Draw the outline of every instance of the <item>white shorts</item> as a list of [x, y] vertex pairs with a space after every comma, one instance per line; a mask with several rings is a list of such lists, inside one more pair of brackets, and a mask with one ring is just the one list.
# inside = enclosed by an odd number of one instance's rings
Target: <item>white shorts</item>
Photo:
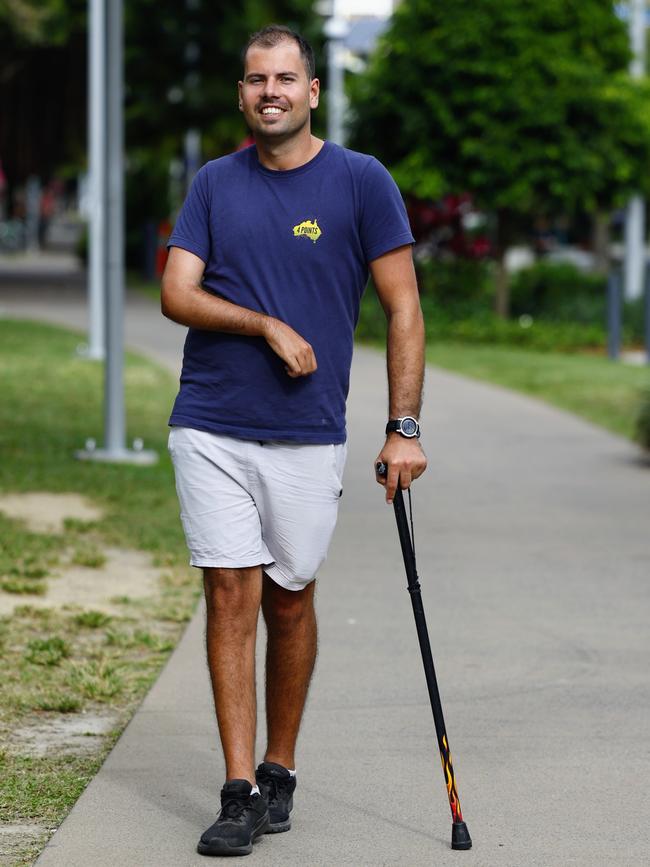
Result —
[[345, 444], [312, 445], [275, 441], [260, 443], [183, 427], [172, 427], [169, 437], [169, 449], [174, 465], [182, 522], [193, 566], [207, 568], [242, 568], [260, 565], [275, 582], [289, 590], [300, 590], [313, 580], [326, 555], [335, 528], [347, 449]]

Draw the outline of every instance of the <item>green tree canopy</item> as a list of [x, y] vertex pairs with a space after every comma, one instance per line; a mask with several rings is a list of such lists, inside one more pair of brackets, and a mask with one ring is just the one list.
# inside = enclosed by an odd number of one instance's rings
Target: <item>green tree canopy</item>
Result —
[[627, 72], [629, 53], [626, 27], [615, 15], [612, 3], [601, 0], [452, 0], [435, 4], [427, 0], [403, 0], [365, 72], [352, 82], [353, 145], [376, 154], [390, 167], [404, 192], [434, 198], [448, 191], [470, 191], [482, 207], [498, 213], [502, 246], [512, 236], [520, 215], [609, 208], [636, 188], [650, 189], [650, 103], [647, 83], [632, 81]]
[[0, 0], [0, 157], [11, 184], [21, 184], [30, 173], [48, 177], [56, 167], [72, 162], [83, 164], [85, 141], [85, 87], [86, 71], [85, 48], [85, 0]]
[[[236, 83], [241, 73], [239, 52], [249, 33], [275, 20], [298, 28], [320, 48], [320, 19], [312, 13], [312, 0], [244, 0], [236, 5], [222, 0], [124, 0], [125, 38], [126, 140], [133, 168], [162, 164], [165, 173], [168, 155], [181, 152], [183, 135], [189, 127], [202, 130], [206, 159], [231, 150], [247, 133], [237, 108]], [[21, 183], [30, 172], [45, 177], [65, 163], [82, 167], [86, 149], [86, 35], [88, 0], [0, 0], [0, 155], [11, 180]]]
[[[203, 159], [211, 159], [233, 150], [248, 134], [238, 107], [236, 84], [242, 73], [240, 51], [250, 33], [276, 20], [300, 30], [314, 45], [317, 55], [322, 52], [321, 19], [312, 13], [312, 0], [244, 0], [236, 4], [221, 0], [123, 0], [125, 37], [125, 130], [127, 157], [127, 212], [129, 261], [134, 262], [139, 254], [142, 224], [169, 216], [169, 160], [183, 155], [183, 137], [190, 128], [201, 131]], [[0, 0], [0, 156], [11, 187], [22, 184], [30, 173], [45, 179], [65, 167], [73, 174], [85, 168], [87, 147], [87, 0]]]
[[217, 156], [234, 148], [247, 133], [237, 107], [237, 82], [241, 75], [240, 50], [251, 32], [275, 20], [293, 27], [320, 46], [320, 19], [311, 13], [312, 0], [244, 0], [235, 4], [222, 0], [185, 0], [129, 0], [125, 3], [126, 47], [127, 124], [128, 140], [139, 147], [159, 148], [163, 142], [171, 139], [178, 147], [179, 137], [190, 127], [201, 129], [207, 156]]

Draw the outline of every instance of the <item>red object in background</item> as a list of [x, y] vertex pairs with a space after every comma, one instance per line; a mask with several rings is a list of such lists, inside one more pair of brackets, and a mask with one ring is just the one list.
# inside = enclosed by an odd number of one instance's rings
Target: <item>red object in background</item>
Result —
[[492, 254], [492, 247], [488, 238], [481, 236], [476, 238], [470, 243], [469, 247], [472, 257], [477, 258], [484, 258]]
[[172, 226], [170, 221], [166, 219], [158, 223], [157, 236], [157, 242], [155, 262], [155, 272], [157, 278], [161, 278], [168, 258], [168, 251], [166, 246], [172, 230]]
[[407, 210], [413, 234], [417, 244], [427, 245], [434, 256], [441, 253], [450, 253], [460, 258], [483, 258], [491, 254], [491, 246], [488, 238], [484, 236], [468, 237], [463, 224], [463, 217], [474, 210], [471, 194], [466, 193], [455, 195], [448, 195], [437, 201], [410, 198], [407, 202]]

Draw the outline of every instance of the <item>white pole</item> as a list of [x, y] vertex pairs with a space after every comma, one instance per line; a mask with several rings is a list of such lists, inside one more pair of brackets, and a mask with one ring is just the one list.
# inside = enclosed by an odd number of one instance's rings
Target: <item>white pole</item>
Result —
[[26, 245], [27, 251], [34, 252], [39, 250], [39, 231], [41, 196], [42, 195], [40, 178], [35, 175], [30, 175], [27, 180], [25, 190], [25, 225]]
[[196, 174], [201, 166], [201, 135], [198, 129], [192, 128], [187, 130], [184, 137], [184, 144], [186, 171], [186, 189], [188, 190]]
[[343, 146], [345, 142], [344, 122], [345, 110], [344, 65], [343, 59], [344, 42], [348, 29], [347, 22], [338, 14], [336, 1], [334, 2], [332, 16], [326, 21], [324, 30], [328, 40], [327, 46], [328, 62], [328, 92], [327, 136], [330, 141]]
[[[639, 298], [643, 291], [645, 248], [645, 203], [641, 195], [633, 195], [628, 204], [625, 220], [625, 249], [624, 274], [625, 296], [629, 299]], [[645, 29], [646, 6], [645, 0], [630, 0], [630, 11], [629, 22], [630, 44], [633, 55], [630, 65], [630, 73], [633, 78], [642, 78], [645, 73]]]
[[107, 259], [106, 278], [107, 282], [106, 329], [107, 356], [105, 370], [105, 448], [108, 454], [117, 456], [125, 451], [125, 424], [123, 366], [124, 343], [123, 339], [124, 297], [124, 238], [123, 125], [123, 29], [122, 0], [109, 0], [107, 23], [107, 140], [108, 148], [106, 165], [107, 185]]
[[105, 355], [105, 297], [106, 243], [105, 224], [106, 202], [105, 146], [106, 138], [106, 0], [89, 0], [88, 55], [88, 77], [89, 81], [88, 100], [89, 178], [89, 241], [88, 295], [89, 327], [87, 357], [103, 361]]
[[106, 349], [104, 397], [104, 448], [98, 450], [93, 440], [87, 441], [85, 450], [77, 452], [77, 457], [84, 460], [145, 464], [155, 463], [157, 454], [143, 449], [141, 440], [134, 441], [134, 450], [125, 448], [126, 431], [123, 366], [124, 358], [124, 224], [125, 220], [124, 187], [123, 56], [123, 0], [107, 0], [106, 28], [105, 77], [105, 114], [106, 146], [104, 151], [106, 203], [105, 242], [106, 253], [104, 258]]
[[645, 56], [646, 52], [645, 43], [645, 34], [646, 0], [631, 0], [630, 18], [629, 22], [630, 44], [633, 55], [630, 65], [630, 73], [633, 78], [642, 78], [645, 74]]

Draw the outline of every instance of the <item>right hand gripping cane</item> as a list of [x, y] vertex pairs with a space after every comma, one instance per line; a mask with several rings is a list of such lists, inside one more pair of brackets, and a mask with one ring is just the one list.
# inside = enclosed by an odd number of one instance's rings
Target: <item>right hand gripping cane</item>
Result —
[[[472, 845], [471, 837], [462, 816], [448, 742], [426, 622], [417, 572], [414, 548], [408, 525], [408, 521], [402, 492], [398, 485], [394, 496], [393, 503], [397, 526], [405, 567], [425, 674], [435, 726], [441, 759], [452, 816], [452, 831], [451, 848], [457, 850], [469, 850]], [[378, 475], [387, 476], [387, 466], [379, 462], [376, 467]]]

